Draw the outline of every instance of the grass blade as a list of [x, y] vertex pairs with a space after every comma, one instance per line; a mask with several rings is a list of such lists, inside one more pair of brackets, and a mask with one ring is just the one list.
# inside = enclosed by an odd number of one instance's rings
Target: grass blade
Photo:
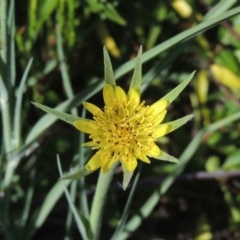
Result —
[[28, 74], [32, 64], [33, 60], [33, 58], [32, 57], [29, 61], [27, 66], [22, 77], [21, 82], [20, 80], [20, 85], [18, 89], [16, 100], [15, 110], [14, 115], [13, 132], [14, 148], [18, 148], [20, 147], [21, 129], [21, 116], [22, 104], [22, 100], [24, 89]]
[[[79, 215], [81, 215], [77, 210], [73, 203], [70, 195], [64, 182], [63, 180], [62, 182], [63, 186], [66, 197], [69, 205], [75, 218], [76, 223], [78, 228], [81, 235], [84, 240], [89, 240], [88, 233], [87, 235], [87, 230], [84, 223], [80, 217]], [[57, 154], [57, 161], [60, 174], [61, 178], [63, 174], [62, 171], [59, 157]], [[82, 217], [83, 219], [83, 216]]]
[[120, 220], [119, 221], [118, 225], [114, 233], [111, 238], [111, 240], [119, 239], [119, 236], [123, 230], [126, 222], [129, 215], [131, 205], [133, 198], [133, 196], [135, 192], [140, 175], [142, 166], [140, 163], [138, 171], [134, 179], [133, 186], [132, 184], [131, 190], [129, 195]]
[[[67, 69], [67, 64], [65, 60], [64, 55], [63, 47], [61, 30], [60, 21], [60, 16], [61, 12], [59, 9], [56, 14], [57, 16], [57, 24], [56, 28], [57, 40], [57, 51], [60, 64], [60, 69], [63, 83], [64, 89], [66, 92], [67, 98], [69, 99], [73, 97], [74, 95], [69, 75]], [[71, 111], [72, 115], [78, 116], [77, 115], [77, 109], [73, 108]]]

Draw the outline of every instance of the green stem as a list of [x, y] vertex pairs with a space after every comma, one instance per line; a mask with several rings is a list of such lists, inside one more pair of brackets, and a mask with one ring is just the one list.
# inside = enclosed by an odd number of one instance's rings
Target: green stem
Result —
[[[71, 210], [71, 206], [69, 204], [68, 206], [68, 210], [66, 222], [65, 229], [65, 238], [63, 239], [67, 240], [72, 238], [72, 232], [73, 214]], [[74, 204], [76, 197], [77, 185], [77, 181], [72, 181], [70, 187], [70, 195], [73, 202], [73, 204]]]
[[7, 19], [6, 12], [7, 7], [6, 4], [6, 0], [0, 0], [0, 55], [2, 59], [3, 63], [6, 63], [7, 59], [7, 54], [6, 37], [6, 17]]
[[[89, 219], [89, 208], [87, 196], [86, 191], [85, 183], [85, 179], [84, 177], [79, 179], [79, 195], [80, 205], [80, 209], [82, 209], [82, 212], [86, 219]], [[85, 163], [85, 154], [84, 147], [81, 147], [84, 142], [85, 138], [85, 134], [82, 132], [80, 133], [79, 146], [79, 152], [78, 165], [80, 170], [84, 165]], [[83, 108], [81, 117], [85, 119], [86, 115], [86, 110], [87, 109]]]
[[5, 149], [5, 153], [10, 153], [12, 149], [11, 138], [11, 124], [10, 117], [9, 104], [8, 93], [2, 78], [0, 73], [0, 100], [2, 116], [3, 130], [3, 134]]
[[7, 157], [7, 164], [4, 179], [2, 188], [6, 189], [9, 185], [10, 184], [15, 167], [16, 167], [13, 162], [9, 161], [8, 156], [12, 149], [11, 134], [11, 128], [10, 113], [9, 108], [8, 93], [0, 73], [0, 101], [2, 116], [3, 136], [4, 146], [4, 150]]
[[100, 169], [100, 172], [97, 184], [96, 191], [94, 197], [90, 215], [90, 223], [94, 237], [94, 240], [98, 240], [102, 221], [104, 205], [107, 199], [107, 194], [109, 187], [111, 181], [116, 167], [118, 165], [114, 165], [107, 173], [104, 174]]
[[1, 57], [0, 66], [0, 100], [2, 116], [3, 134], [4, 141], [5, 153], [9, 153], [11, 150], [11, 135], [10, 116], [8, 96], [8, 92], [7, 88], [8, 82], [6, 78], [6, 71], [7, 65], [6, 67], [7, 59], [7, 37], [6, 33], [7, 21], [7, 5], [6, 0], [0, 0], [0, 59]]
[[7, 37], [8, 48], [7, 55], [7, 66], [8, 64], [7, 70], [9, 86], [11, 86], [11, 94], [14, 90], [16, 76], [16, 72], [15, 59], [16, 59], [15, 54], [15, 14], [15, 2], [14, 0], [10, 0], [9, 5], [8, 17], [7, 22], [7, 30], [8, 28]]

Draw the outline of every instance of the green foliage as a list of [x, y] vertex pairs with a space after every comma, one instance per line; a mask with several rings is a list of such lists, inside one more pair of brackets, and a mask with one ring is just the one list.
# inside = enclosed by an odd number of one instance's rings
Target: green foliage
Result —
[[[0, 0], [0, 98], [1, 126], [0, 185], [0, 239], [42, 239], [43, 234], [52, 239], [94, 239], [92, 228], [99, 229], [98, 220], [104, 224], [104, 235], [99, 234], [99, 239], [129, 239], [133, 233], [135, 237], [176, 239], [179, 233], [186, 238], [201, 239], [205, 234], [213, 238], [222, 233], [226, 237], [238, 236], [240, 220], [239, 169], [239, 139], [240, 127], [239, 100], [240, 96], [239, 85], [240, 48], [239, 39], [240, 14], [239, 0], [205, 1], [131, 1], [102, 1], [46, 0], [12, 1]], [[194, 119], [160, 141], [162, 149], [179, 158], [179, 164], [166, 163], [159, 161], [149, 165], [143, 164], [141, 177], [135, 172], [131, 181], [133, 185], [124, 192], [119, 190], [115, 183], [122, 182], [122, 174], [117, 167], [109, 192], [100, 192], [95, 196], [102, 196], [101, 205], [107, 204], [104, 213], [100, 211], [95, 217], [89, 207], [97, 181], [95, 173], [80, 180], [57, 180], [63, 175], [57, 171], [56, 154], [60, 153], [62, 168], [68, 173], [69, 168], [80, 169], [92, 154], [91, 149], [80, 146], [85, 140], [72, 126], [60, 121], [56, 122], [57, 118], [34, 107], [31, 102], [37, 102], [42, 109], [58, 116], [59, 112], [71, 112], [71, 118], [68, 114], [61, 117], [68, 123], [80, 118], [77, 113], [82, 102], [90, 99], [102, 109], [102, 97], [99, 93], [102, 89], [104, 71], [108, 72], [110, 80], [113, 73], [105, 50], [105, 70], [102, 59], [102, 50], [103, 44], [111, 56], [115, 79], [128, 86], [136, 60], [137, 51], [142, 44], [143, 51], [142, 61], [142, 99], [148, 104], [153, 103], [180, 84], [188, 77], [188, 73], [196, 69], [197, 73], [190, 84], [169, 107], [166, 123], [193, 112]], [[135, 82], [133, 87], [139, 90], [139, 75], [134, 76]], [[177, 94], [165, 96], [170, 103]], [[94, 209], [99, 210], [99, 205], [93, 203]]]

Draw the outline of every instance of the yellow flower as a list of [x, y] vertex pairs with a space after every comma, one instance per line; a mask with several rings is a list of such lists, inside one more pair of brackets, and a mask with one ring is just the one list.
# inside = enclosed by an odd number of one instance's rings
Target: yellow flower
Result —
[[138, 92], [132, 88], [127, 96], [120, 86], [113, 87], [109, 84], [105, 84], [103, 91], [103, 95], [105, 106], [103, 110], [92, 104], [87, 102], [83, 103], [84, 107], [93, 114], [93, 120], [88, 120], [82, 119], [74, 121], [73, 124], [78, 130], [90, 134], [91, 141], [84, 144], [84, 146], [88, 146], [98, 150], [86, 165], [87, 170], [92, 172], [100, 167], [104, 173], [108, 171], [116, 161], [120, 161], [124, 168], [129, 172], [133, 172], [136, 168], [138, 159], [146, 163], [150, 163], [149, 157], [159, 157], [162, 152], [156, 144], [157, 139], [171, 131], [171, 126], [164, 124], [160, 125], [167, 113], [166, 108], [168, 104], [166, 100], [161, 100], [150, 106], [146, 106], [144, 101], [140, 104], [140, 96]]
[[125, 174], [131, 175], [137, 167], [138, 159], [146, 163], [150, 163], [149, 157], [174, 162], [178, 162], [178, 160], [164, 152], [160, 149], [156, 143], [158, 139], [181, 126], [193, 117], [189, 115], [178, 120], [165, 124], [161, 124], [167, 112], [166, 108], [178, 95], [182, 91], [192, 78], [193, 74], [189, 76], [186, 80], [164, 97], [151, 105], [145, 105], [144, 101], [140, 102], [141, 74], [141, 49], [140, 47], [133, 76], [133, 78], [127, 95], [123, 89], [115, 84], [111, 63], [106, 50], [104, 48], [105, 78], [105, 85], [103, 89], [103, 97], [105, 105], [103, 109], [101, 109], [95, 105], [88, 102], [83, 103], [84, 107], [93, 114], [93, 120], [83, 119], [76, 119], [72, 124], [79, 130], [90, 135], [90, 141], [82, 145], [87, 146], [97, 151], [84, 167], [83, 176], [101, 168], [104, 173], [108, 172], [115, 162], [121, 161], [122, 166]]
[[194, 115], [189, 115], [169, 123], [161, 124], [167, 112], [167, 107], [180, 93], [185, 88], [192, 78], [194, 73], [176, 87], [166, 95], [152, 105], [145, 105], [144, 101], [140, 102], [141, 76], [141, 58], [142, 50], [140, 49], [136, 61], [134, 72], [129, 91], [127, 95], [122, 88], [116, 85], [109, 55], [104, 47], [104, 58], [105, 84], [103, 90], [103, 95], [105, 106], [101, 109], [95, 105], [87, 102], [83, 103], [84, 107], [93, 114], [93, 120], [85, 119], [58, 111], [37, 103], [32, 103], [36, 106], [47, 112], [52, 114], [66, 122], [71, 124], [81, 131], [90, 135], [90, 141], [83, 145], [88, 146], [97, 151], [84, 167], [76, 171], [67, 174], [60, 179], [73, 179], [85, 176], [100, 168], [104, 173], [108, 172], [115, 162], [121, 161], [124, 173], [123, 182], [123, 188], [126, 189], [139, 160], [146, 163], [150, 163], [149, 157], [172, 162], [178, 162], [177, 159], [161, 150], [156, 143], [159, 138], [177, 129], [191, 119]]

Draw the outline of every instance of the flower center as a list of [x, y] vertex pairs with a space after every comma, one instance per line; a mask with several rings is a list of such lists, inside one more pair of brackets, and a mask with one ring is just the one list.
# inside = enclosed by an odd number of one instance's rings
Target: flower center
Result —
[[150, 106], [144, 106], [145, 101], [139, 105], [134, 102], [130, 100], [128, 101], [118, 101], [110, 105], [105, 106], [104, 111], [100, 115], [94, 117], [95, 122], [97, 129], [97, 133], [89, 136], [92, 138], [93, 144], [93, 148], [97, 149], [101, 148], [102, 151], [106, 150], [108, 153], [108, 155], [110, 151], [113, 155], [126, 154], [134, 154], [135, 150], [143, 152], [147, 152], [152, 146], [154, 139], [151, 135], [155, 130], [156, 125], [153, 124], [154, 117], [152, 114], [146, 113]]

